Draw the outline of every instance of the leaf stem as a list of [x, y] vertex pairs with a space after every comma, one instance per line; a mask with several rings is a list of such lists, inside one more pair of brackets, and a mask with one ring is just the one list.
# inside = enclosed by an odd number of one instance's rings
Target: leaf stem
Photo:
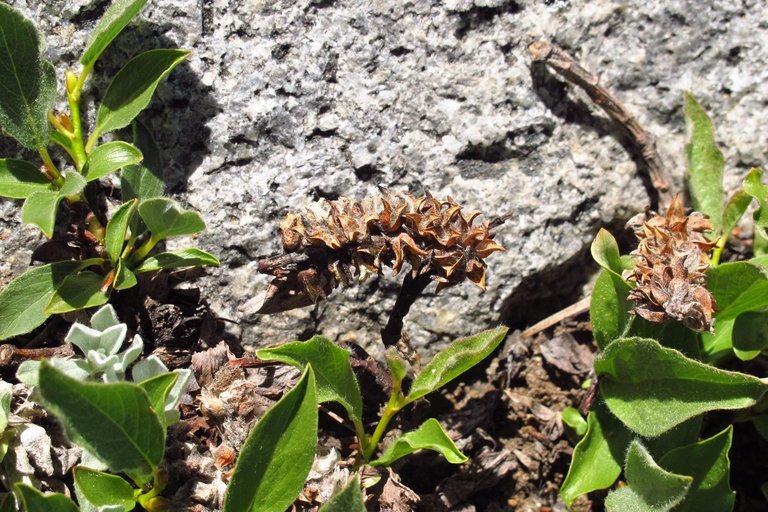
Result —
[[87, 159], [87, 154], [84, 147], [83, 140], [83, 133], [80, 109], [79, 101], [82, 84], [83, 74], [79, 80], [70, 69], [66, 73], [67, 97], [70, 108], [70, 117], [72, 122], [73, 128], [72, 132], [74, 136], [72, 140], [72, 149], [76, 168], [81, 174]]
[[47, 148], [44, 147], [39, 149], [39, 154], [49, 174], [49, 177], [54, 184], [59, 188], [63, 185], [63, 179], [60, 172], [52, 160]]
[[405, 404], [405, 398], [401, 392], [401, 386], [399, 382], [394, 382], [391, 396], [382, 414], [374, 432], [368, 440], [368, 444], [364, 452], [364, 462], [367, 463], [373, 455], [391, 420], [396, 414]]
[[713, 267], [719, 265], [722, 253], [729, 237], [730, 233], [724, 233], [718, 240], [716, 245], [713, 250], [712, 257], [709, 259]]
[[159, 242], [163, 239], [159, 238], [156, 238], [153, 233], [149, 238], [136, 249], [129, 259], [129, 268], [144, 259], [155, 246]]

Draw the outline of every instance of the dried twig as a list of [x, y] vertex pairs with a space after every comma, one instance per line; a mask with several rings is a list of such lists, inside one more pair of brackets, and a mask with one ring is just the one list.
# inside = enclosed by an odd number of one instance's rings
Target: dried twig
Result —
[[404, 280], [395, 304], [390, 314], [387, 324], [381, 331], [382, 340], [385, 347], [394, 346], [400, 340], [403, 328], [403, 322], [411, 307], [415, 301], [424, 290], [432, 281], [431, 276], [429, 273], [413, 278], [411, 273], [408, 273]]
[[561, 310], [539, 322], [522, 332], [520, 336], [527, 337], [531, 337], [551, 327], [568, 318], [572, 317], [589, 310], [591, 295]]
[[673, 196], [670, 190], [671, 182], [657, 151], [654, 137], [644, 130], [632, 114], [626, 109], [622, 103], [605, 88], [599, 84], [599, 77], [591, 73], [583, 67], [561, 48], [545, 40], [539, 40], [528, 47], [533, 62], [542, 62], [553, 69], [567, 80], [581, 88], [588, 94], [592, 101], [602, 108], [611, 119], [625, 129], [642, 156], [648, 168], [651, 182], [654, 188], [658, 191], [660, 202], [665, 205], [670, 204]]

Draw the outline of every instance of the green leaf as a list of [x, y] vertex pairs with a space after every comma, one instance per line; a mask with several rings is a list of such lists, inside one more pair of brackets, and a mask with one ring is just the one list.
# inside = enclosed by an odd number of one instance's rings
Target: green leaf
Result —
[[105, 277], [88, 270], [84, 271], [68, 276], [61, 285], [53, 294], [44, 311], [49, 315], [58, 314], [84, 309], [105, 304], [110, 297], [103, 289]]
[[684, 112], [689, 141], [686, 145], [686, 154], [688, 169], [688, 186], [694, 209], [700, 212], [707, 214], [716, 230], [721, 230], [724, 207], [724, 196], [723, 181], [724, 159], [716, 144], [714, 128], [710, 119], [705, 112], [690, 93], [686, 92], [684, 98]]
[[83, 382], [70, 378], [44, 361], [39, 370], [39, 391], [46, 407], [62, 421], [68, 436], [73, 442], [84, 447], [97, 456], [112, 472], [125, 472], [134, 479], [147, 481], [162, 459], [165, 443], [165, 431], [145, 391], [139, 385], [123, 382], [106, 384]]
[[130, 270], [124, 260], [122, 259], [118, 261], [115, 279], [113, 283], [113, 288], [116, 290], [122, 290], [130, 288], [137, 285], [138, 281], [134, 272]]
[[723, 264], [710, 268], [707, 273], [707, 287], [713, 295], [719, 308], [715, 315], [715, 334], [702, 333], [703, 350], [708, 359], [712, 360], [731, 350], [733, 344], [732, 337], [734, 324], [738, 316], [748, 311], [758, 311], [768, 308], [768, 275], [763, 268], [750, 262], [743, 261]]
[[0, 512], [17, 512], [17, 510], [13, 493], [9, 492], [4, 494], [0, 494]]
[[311, 365], [316, 379], [317, 397], [319, 403], [334, 401], [340, 403], [354, 420], [362, 420], [363, 406], [359, 385], [349, 362], [350, 353], [323, 336], [316, 336], [305, 342], [293, 342], [274, 347], [259, 350], [255, 353], [259, 359], [280, 361], [303, 370], [307, 365]]
[[63, 283], [66, 277], [81, 268], [81, 262], [73, 261], [63, 261], [32, 268], [9, 283], [0, 293], [0, 340], [4, 340], [13, 336], [28, 333], [43, 323], [49, 316], [44, 310], [54, 293]]
[[591, 245], [591, 253], [594, 260], [603, 268], [613, 273], [620, 278], [622, 273], [625, 268], [620, 255], [618, 245], [614, 237], [606, 230], [601, 228]]
[[141, 202], [139, 206], [139, 214], [155, 239], [160, 239], [197, 233], [205, 229], [205, 225], [199, 214], [193, 211], [183, 211], [175, 201], [165, 198], [153, 198]]
[[768, 226], [768, 186], [764, 185], [761, 180], [762, 174], [762, 170], [753, 167], [744, 180], [743, 185], [744, 192], [755, 198], [758, 203], [758, 208], [753, 215], [755, 229], [763, 238], [768, 237], [766, 230]]
[[78, 509], [74, 502], [63, 494], [55, 493], [44, 494], [30, 485], [18, 483], [15, 486], [17, 492], [21, 498], [22, 506], [22, 510], [29, 512], [78, 512]]
[[122, 197], [124, 201], [132, 198], [145, 199], [162, 196], [164, 191], [163, 166], [160, 151], [154, 139], [148, 129], [139, 120], [134, 120], [132, 124], [133, 138], [133, 144], [140, 150], [144, 157], [142, 164], [126, 166], [121, 173], [121, 181]]
[[572, 407], [566, 407], [561, 414], [562, 421], [573, 429], [579, 437], [586, 435], [588, 426], [587, 422], [578, 410]]
[[138, 384], [146, 393], [149, 398], [151, 404], [157, 415], [158, 419], [163, 427], [166, 428], [165, 404], [169, 394], [178, 379], [179, 374], [174, 372], [169, 372], [144, 380]]
[[768, 312], [745, 312], [737, 317], [734, 323], [732, 336], [734, 351], [739, 358], [743, 360], [750, 360], [755, 358], [764, 350], [768, 347]]
[[126, 166], [141, 162], [143, 157], [138, 148], [124, 141], [113, 141], [97, 146], [93, 151], [86, 162], [83, 173], [87, 181], [92, 181], [116, 171]]
[[603, 349], [611, 342], [619, 337], [624, 333], [630, 318], [629, 312], [630, 304], [627, 298], [631, 290], [629, 285], [613, 272], [604, 269], [600, 273], [593, 289], [590, 304], [590, 318], [594, 337], [599, 349]]
[[11, 159], [0, 159], [0, 196], [14, 199], [26, 198], [35, 191], [48, 191], [52, 189], [52, 184], [41, 172], [39, 168], [27, 161]]
[[0, 126], [10, 135], [28, 149], [39, 150], [46, 148], [50, 139], [50, 128], [47, 118], [48, 110], [52, 107], [55, 94], [55, 72], [53, 67], [42, 55], [43, 46], [35, 27], [17, 11], [4, 3], [0, 3], [0, 92]]
[[118, 476], [81, 466], [76, 466], [73, 471], [75, 482], [83, 496], [89, 502], [97, 507], [108, 506], [121, 506], [125, 512], [129, 512], [133, 510], [136, 504], [134, 488], [125, 480]]
[[89, 39], [88, 46], [81, 59], [82, 66], [92, 67], [101, 54], [121, 31], [125, 28], [132, 18], [139, 12], [146, 2], [146, 0], [115, 0], [110, 6], [96, 25]]
[[722, 229], [724, 236], [728, 236], [732, 230], [736, 227], [741, 218], [747, 210], [752, 200], [752, 197], [742, 189], [738, 189], [729, 199], [724, 208], [722, 219]]
[[86, 183], [80, 174], [74, 171], [64, 172], [64, 182], [61, 189], [57, 191], [53, 190], [44, 190], [32, 192], [28, 197], [23, 206], [22, 211], [22, 221], [26, 223], [37, 225], [49, 239], [52, 237], [55, 226], [56, 216], [58, 206], [62, 199], [67, 197], [78, 196], [83, 190]]
[[177, 65], [187, 57], [188, 52], [175, 49], [155, 49], [143, 53], [130, 60], [115, 76], [107, 90], [97, 113], [97, 133], [104, 133], [128, 126], [131, 122], [149, 103], [155, 90], [162, 79]]
[[614, 341], [595, 359], [594, 368], [600, 379], [600, 390], [610, 410], [631, 430], [646, 437], [655, 437], [688, 419], [709, 411], [723, 409], [739, 409], [752, 406], [763, 396], [768, 387], [757, 378], [744, 374], [722, 370], [688, 358], [678, 351], [663, 347], [656, 340], [639, 338], [627, 338]]
[[178, 251], [159, 253], [144, 260], [134, 271], [140, 273], [181, 267], [202, 266], [206, 265], [215, 266], [219, 266], [220, 262], [216, 257], [204, 251], [193, 248], [189, 248]]
[[121, 205], [112, 216], [106, 227], [105, 244], [107, 254], [109, 259], [113, 266], [116, 266], [122, 252], [125, 243], [129, 222], [137, 206], [138, 200], [129, 200]]
[[386, 349], [384, 356], [386, 362], [391, 376], [394, 382], [401, 383], [407, 374], [407, 364], [403, 357], [399, 353], [396, 347], [391, 346]]
[[[12, 386], [10, 383], [0, 380], [0, 436], [8, 425], [8, 419], [10, 415], [10, 404], [12, 397]], [[0, 460], [2, 460], [1, 456]]]
[[494, 351], [506, 336], [508, 328], [502, 326], [479, 333], [475, 335], [457, 340], [436, 355], [415, 377], [406, 400], [407, 404], [443, 386], [468, 370], [484, 359]]
[[621, 473], [622, 462], [628, 446], [632, 438], [632, 434], [607, 409], [604, 404], [597, 402], [587, 418], [587, 432], [574, 449], [572, 461], [567, 476], [560, 489], [560, 495], [564, 502], [569, 506], [581, 495], [597, 490], [609, 488], [614, 483]]
[[223, 512], [258, 512], [268, 510], [285, 510], [295, 499], [301, 490], [313, 462], [317, 442], [318, 406], [314, 374], [309, 365], [297, 385], [266, 413], [253, 429], [241, 451], [225, 497]]
[[430, 418], [421, 425], [417, 430], [406, 433], [402, 435], [394, 441], [390, 445], [379, 458], [371, 462], [370, 466], [388, 466], [399, 459], [421, 449], [427, 449], [439, 452], [449, 463], [458, 464], [466, 462], [467, 458], [456, 446], [436, 419]]
[[683, 502], [676, 507], [675, 512], [728, 512], [733, 509], [735, 498], [735, 492], [731, 491], [729, 483], [730, 473], [730, 463], [728, 457], [728, 453], [731, 446], [733, 426], [729, 425], [726, 429], [711, 438], [672, 450], [662, 457], [659, 461], [660, 466], [673, 473], [689, 475], [693, 477], [693, 483]]
[[630, 444], [627, 456], [625, 471], [627, 485], [609, 493], [605, 501], [606, 512], [667, 512], [671, 510], [684, 499], [691, 485], [693, 478], [689, 476], [681, 475], [666, 471], [657, 464], [639, 441], [635, 440]]
[[341, 491], [335, 495], [319, 508], [319, 512], [366, 512], [359, 478], [356, 474]]

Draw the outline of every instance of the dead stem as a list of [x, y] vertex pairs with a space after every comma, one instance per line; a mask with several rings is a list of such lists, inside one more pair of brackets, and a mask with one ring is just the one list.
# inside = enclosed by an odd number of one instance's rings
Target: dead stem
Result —
[[386, 348], [387, 347], [396, 345], [401, 337], [404, 317], [408, 314], [410, 308], [418, 297], [423, 291], [432, 281], [430, 273], [426, 273], [413, 278], [412, 273], [408, 273], [404, 279], [403, 283], [386, 325], [381, 331], [382, 340]]

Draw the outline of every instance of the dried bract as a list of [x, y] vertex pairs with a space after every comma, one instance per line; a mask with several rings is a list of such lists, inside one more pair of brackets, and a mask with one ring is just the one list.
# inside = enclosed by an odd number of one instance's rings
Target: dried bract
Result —
[[438, 290], [457, 284], [467, 279], [484, 290], [486, 275], [485, 257], [504, 248], [494, 241], [489, 221], [473, 227], [478, 212], [463, 213], [460, 205], [450, 198], [441, 201], [428, 194], [418, 198], [404, 192], [396, 194], [384, 191], [382, 196], [358, 201], [343, 197], [337, 200], [325, 202], [302, 214], [289, 213], [280, 224], [285, 255], [260, 261], [259, 271], [276, 276], [259, 303], [258, 312], [271, 313], [309, 305], [326, 296], [336, 287], [362, 281], [371, 275], [380, 273], [385, 266], [392, 268], [396, 275], [408, 262], [414, 277], [427, 274], [438, 283]]
[[717, 310], [715, 299], [706, 288], [706, 271], [709, 266], [709, 254], [716, 242], [706, 238], [704, 233], [713, 230], [713, 226], [703, 214], [694, 212], [686, 216], [680, 199], [676, 196], [664, 216], [647, 213], [632, 218], [627, 225], [633, 229], [639, 241], [638, 248], [630, 254], [636, 257], [633, 273], [629, 278], [638, 284], [631, 292], [628, 298], [636, 303], [632, 312], [647, 320], [657, 323], [670, 319], [681, 321], [688, 327], [697, 331], [712, 331], [712, 314]]

